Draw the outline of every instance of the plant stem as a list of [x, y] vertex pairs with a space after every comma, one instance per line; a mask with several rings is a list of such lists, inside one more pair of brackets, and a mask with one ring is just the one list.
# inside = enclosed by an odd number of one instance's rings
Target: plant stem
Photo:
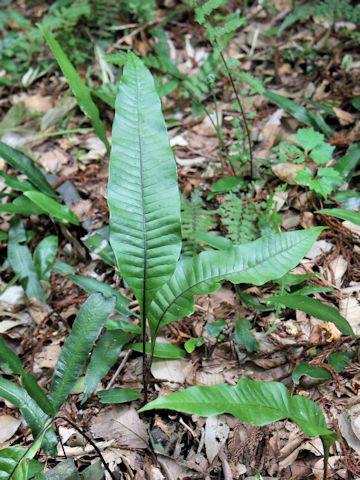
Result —
[[242, 103], [238, 94], [233, 77], [224, 56], [220, 49], [218, 44], [216, 40], [215, 41], [216, 47], [223, 63], [227, 74], [229, 79], [239, 107], [244, 126], [248, 142], [249, 149], [250, 171], [250, 175], [251, 181], [253, 178], [253, 153], [251, 140], [250, 131], [242, 104]]

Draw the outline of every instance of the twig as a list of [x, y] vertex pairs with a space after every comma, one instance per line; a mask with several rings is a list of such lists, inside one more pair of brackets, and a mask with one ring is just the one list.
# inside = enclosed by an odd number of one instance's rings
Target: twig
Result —
[[109, 382], [106, 388], [106, 390], [109, 390], [111, 388], [115, 381], [117, 377], [120, 373], [124, 367], [127, 362], [128, 359], [132, 352], [131, 350], [128, 350], [125, 355], [123, 359], [115, 372], [113, 376]]

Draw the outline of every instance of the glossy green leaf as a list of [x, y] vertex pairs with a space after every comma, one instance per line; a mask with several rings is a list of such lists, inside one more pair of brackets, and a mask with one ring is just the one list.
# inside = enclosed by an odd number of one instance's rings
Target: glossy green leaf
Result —
[[248, 283], [259, 285], [282, 276], [295, 266], [308, 251], [321, 231], [317, 228], [309, 230], [277, 234], [262, 238], [250, 243], [230, 248], [225, 251], [214, 251], [204, 252], [197, 256], [179, 262], [173, 276], [159, 291], [151, 304], [148, 317], [153, 340], [160, 327], [177, 320], [193, 312], [195, 295], [206, 294], [216, 291], [220, 286], [220, 280], [227, 280], [236, 284], [241, 283]]
[[18, 218], [14, 218], [11, 223], [11, 227], [8, 234], [8, 259], [10, 266], [21, 282], [28, 297], [35, 297], [45, 303], [46, 299], [45, 293], [41, 285], [40, 280], [36, 271], [30, 251], [26, 244], [22, 242], [24, 233], [24, 230], [21, 222]]
[[[0, 377], [0, 396], [10, 402], [20, 410], [26, 422], [29, 426], [34, 436], [38, 435], [49, 420], [49, 418], [39, 406], [29, 395], [24, 388], [10, 381]], [[45, 434], [43, 446], [49, 451], [53, 451], [57, 443], [55, 433], [51, 430]]]
[[15, 190], [24, 192], [29, 190], [33, 190], [34, 186], [30, 183], [25, 181], [21, 181], [17, 179], [17, 177], [10, 175], [9, 175], [3, 171], [0, 171], [0, 177], [2, 177], [5, 184], [7, 186]]
[[9, 480], [10, 476], [12, 480], [28, 480], [28, 467], [25, 461], [20, 464], [22, 465], [18, 465], [26, 452], [25, 448], [18, 446], [14, 446], [0, 449], [0, 480]]
[[25, 216], [46, 214], [46, 212], [35, 204], [28, 198], [23, 195], [16, 197], [16, 199], [12, 202], [5, 203], [0, 205], [0, 213], [16, 214]]
[[134, 323], [127, 318], [126, 317], [124, 318], [120, 316], [113, 316], [112, 318], [108, 319], [105, 323], [105, 328], [109, 330], [120, 330], [124, 332], [125, 333], [131, 333], [137, 335], [141, 335], [142, 331], [141, 327], [137, 324]]
[[100, 257], [104, 262], [113, 267], [114, 267], [116, 263], [115, 259], [114, 254], [109, 244], [109, 227], [104, 227], [94, 233], [92, 233], [81, 239], [83, 242], [90, 251]]
[[80, 375], [87, 361], [90, 352], [107, 318], [114, 308], [115, 304], [115, 298], [106, 298], [102, 295], [97, 293], [90, 296], [81, 307], [79, 312], [74, 322], [71, 332], [64, 345], [54, 371], [50, 399], [55, 409], [58, 410], [65, 401]]
[[108, 153], [110, 152], [110, 146], [106, 136], [105, 126], [100, 117], [99, 111], [91, 96], [91, 91], [85, 84], [77, 72], [58, 42], [46, 27], [40, 26], [39, 28], [52, 51], [61, 69], [67, 80], [72, 91], [78, 102], [79, 106], [86, 116], [89, 117], [96, 132], [100, 139], [104, 144]]
[[244, 180], [242, 177], [236, 176], [229, 176], [220, 179], [212, 185], [211, 190], [212, 193], [219, 193], [230, 192], [240, 187], [244, 186]]
[[345, 335], [355, 336], [355, 335], [349, 323], [339, 312], [336, 308], [330, 307], [313, 298], [310, 298], [306, 296], [293, 294], [285, 295], [270, 297], [265, 299], [275, 305], [284, 305], [289, 308], [296, 310], [300, 310], [310, 315], [327, 322], [331, 322]]
[[108, 198], [110, 214], [110, 240], [121, 275], [132, 289], [139, 303], [142, 314], [146, 316], [145, 310], [155, 293], [169, 278], [173, 272], [180, 253], [181, 244], [180, 221], [180, 201], [176, 176], [176, 165], [169, 142], [159, 100], [151, 74], [140, 60], [134, 54], [129, 53], [122, 77], [116, 102], [116, 112], [113, 127], [113, 144], [110, 159]]
[[232, 246], [234, 246], [233, 245], [232, 241], [225, 237], [224, 237], [207, 232], [193, 232], [191, 236], [195, 240], [200, 243], [204, 243], [216, 249], [220, 250], [224, 250]]
[[204, 346], [205, 341], [203, 337], [199, 337], [195, 338], [191, 338], [185, 342], [184, 347], [186, 351], [186, 352], [190, 353], [194, 352], [195, 349], [201, 347], [203, 344]]
[[302, 396], [290, 396], [285, 386], [278, 382], [257, 382], [243, 377], [234, 387], [224, 384], [207, 387], [198, 386], [189, 388], [166, 396], [160, 397], [141, 408], [140, 412], [156, 409], [169, 409], [181, 412], [203, 416], [210, 416], [228, 413], [233, 415], [242, 422], [262, 426], [284, 419], [290, 419], [302, 429], [306, 435], [313, 436], [318, 435], [336, 437], [334, 433], [327, 428], [324, 416], [319, 407], [311, 400]]
[[34, 250], [33, 258], [35, 269], [37, 272], [40, 279], [43, 280], [49, 281], [52, 268], [56, 258], [58, 246], [58, 240], [57, 236], [51, 235], [53, 236], [48, 236], [41, 240]]
[[70, 208], [62, 204], [55, 200], [40, 192], [34, 191], [28, 191], [23, 194], [32, 201], [36, 205], [52, 217], [64, 223], [70, 223], [75, 225], [79, 225], [79, 220], [75, 214], [75, 213], [70, 210]]
[[14, 373], [20, 376], [22, 384], [31, 397], [40, 407], [44, 412], [50, 416], [54, 413], [51, 405], [45, 393], [38, 384], [36, 379], [33, 374], [25, 371], [23, 367], [20, 359], [16, 353], [10, 348], [2, 337], [0, 337], [0, 366], [4, 372]]
[[128, 309], [129, 301], [127, 298], [114, 288], [107, 284], [99, 281], [97, 279], [81, 275], [69, 274], [68, 278], [81, 288], [85, 290], [88, 293], [100, 293], [107, 297], [112, 297], [110, 296], [116, 297], [115, 310], [124, 315], [127, 316], [131, 315], [132, 312]]
[[107, 330], [97, 343], [94, 349], [86, 372], [85, 381], [85, 387], [82, 399], [82, 403], [85, 403], [92, 394], [98, 384], [105, 376], [117, 361], [120, 353], [125, 344], [132, 340], [134, 336], [125, 333], [120, 330]]
[[[150, 343], [146, 343], [146, 353], [151, 354], [156, 358], [171, 359], [177, 359], [185, 357], [186, 352], [180, 348], [174, 345], [167, 343], [161, 343], [159, 342], [155, 344], [154, 350], [152, 353], [152, 347]], [[140, 343], [134, 343], [128, 346], [128, 348], [141, 353], [143, 352], [143, 344], [139, 342]]]
[[4, 159], [7, 163], [17, 170], [26, 175], [30, 182], [38, 189], [47, 195], [56, 198], [56, 193], [50, 185], [42, 173], [30, 158], [23, 153], [19, 151], [0, 141], [0, 157]]
[[349, 181], [352, 177], [355, 170], [360, 161], [360, 142], [356, 142], [351, 145], [344, 156], [339, 159], [333, 167], [341, 176], [345, 181]]
[[343, 220], [349, 221], [357, 225], [360, 225], [360, 212], [338, 208], [335, 208], [331, 209], [324, 209], [316, 211], [315, 213], [327, 215], [342, 219]]
[[98, 391], [97, 395], [99, 398], [101, 403], [106, 404], [124, 403], [139, 399], [141, 396], [140, 392], [132, 389], [126, 388], [113, 388], [113, 389]]

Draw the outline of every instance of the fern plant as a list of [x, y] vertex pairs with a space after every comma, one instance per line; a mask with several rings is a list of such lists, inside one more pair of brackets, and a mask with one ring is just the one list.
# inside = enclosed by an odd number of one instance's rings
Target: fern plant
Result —
[[219, 213], [222, 225], [227, 229], [227, 236], [234, 244], [242, 244], [256, 239], [259, 235], [259, 231], [257, 227], [257, 222], [259, 211], [258, 207], [254, 202], [250, 202], [243, 204], [239, 197], [232, 193], [230, 193], [224, 197], [224, 202], [219, 209]]
[[[194, 296], [215, 292], [223, 279], [235, 284], [248, 283], [259, 285], [281, 277], [297, 264], [310, 248], [320, 232], [321, 228], [270, 235], [247, 244], [231, 246], [225, 250], [203, 252], [190, 258], [180, 259], [181, 241], [180, 199], [176, 175], [176, 164], [169, 143], [160, 103], [151, 74], [140, 60], [129, 52], [117, 98], [110, 163], [108, 202], [110, 211], [110, 241], [119, 273], [132, 290], [139, 304], [141, 325], [142, 344], [132, 344], [131, 348], [142, 351], [144, 360], [144, 393], [146, 402], [148, 363], [147, 354], [155, 350], [159, 328], [194, 312]], [[27, 382], [27, 377], [16, 354], [0, 341], [0, 359], [7, 370], [20, 376], [23, 387], [0, 376], [0, 396], [10, 401], [20, 409], [35, 435], [48, 419], [53, 417], [67, 398], [88, 359], [89, 353], [108, 317], [118, 306], [118, 297], [112, 288], [99, 282], [87, 288], [103, 292], [92, 294], [81, 308], [55, 368], [50, 394], [46, 395], [33, 381]], [[224, 385], [191, 388], [157, 400], [142, 409], [165, 408], [202, 415], [213, 415], [228, 411], [243, 421], [262, 426], [283, 418], [291, 418], [310, 436], [320, 435], [327, 450], [337, 437], [327, 426], [319, 406], [304, 396], [290, 396], [283, 384], [275, 382], [256, 382], [242, 378], [235, 387]], [[115, 337], [111, 335], [99, 343], [98, 357], [107, 370], [112, 342]], [[345, 319], [333, 315], [331, 319], [346, 335], [353, 332]], [[47, 448], [54, 452], [54, 434], [50, 430], [44, 437]], [[114, 320], [119, 334], [124, 333], [127, 322]], [[90, 376], [98, 372], [94, 361]], [[146, 341], [150, 331], [150, 343]]]
[[214, 212], [205, 209], [204, 206], [205, 205], [199, 190], [194, 190], [191, 194], [190, 198], [186, 199], [184, 195], [181, 195], [181, 222], [182, 246], [182, 251], [184, 255], [192, 255], [200, 252], [201, 250], [200, 242], [197, 238], [197, 234], [205, 233], [214, 228], [215, 228], [216, 224], [214, 217]]

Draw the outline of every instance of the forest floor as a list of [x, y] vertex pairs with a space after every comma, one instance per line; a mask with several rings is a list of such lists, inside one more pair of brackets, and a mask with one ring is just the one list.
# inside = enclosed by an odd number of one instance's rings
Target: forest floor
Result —
[[[182, 348], [187, 340], [201, 338], [197, 348], [180, 360], [155, 359], [151, 370], [150, 399], [193, 385], [235, 384], [240, 378], [283, 382], [291, 393], [304, 395], [316, 401], [326, 415], [327, 423], [343, 438], [331, 449], [329, 464], [331, 479], [353, 479], [360, 475], [360, 351], [356, 340], [341, 333], [332, 322], [325, 322], [298, 310], [271, 307], [263, 301], [266, 297], [303, 288], [326, 305], [336, 307], [358, 336], [360, 329], [360, 227], [347, 220], [316, 213], [321, 208], [344, 207], [353, 211], [359, 208], [357, 163], [360, 157], [360, 61], [358, 25], [343, 20], [332, 23], [321, 15], [295, 22], [278, 35], [279, 27], [291, 11], [291, 1], [274, 0], [270, 10], [260, 6], [260, 2], [249, 2], [245, 24], [232, 35], [225, 54], [240, 61], [238, 69], [266, 83], [265, 88], [282, 96], [277, 102], [236, 77], [236, 84], [251, 132], [253, 164], [251, 173], [246, 135], [229, 77], [211, 70], [212, 91], [203, 93], [202, 100], [213, 121], [198, 111], [180, 84], [161, 98], [178, 169], [179, 184], [184, 196], [184, 235], [187, 254], [201, 251], [206, 245], [192, 234], [198, 227], [237, 241], [253, 240], [266, 231], [262, 216], [285, 231], [316, 226], [328, 227], [292, 274], [310, 274], [299, 285], [270, 282], [260, 287], [241, 285], [241, 290], [226, 282], [211, 296], [197, 296], [194, 314], [163, 329], [161, 337]], [[286, 479], [323, 478], [323, 448], [319, 438], [307, 437], [291, 421], [281, 421], [265, 427], [247, 426], [228, 414], [206, 418], [165, 411], [138, 414], [140, 399], [123, 405], [103, 405], [95, 394], [84, 405], [80, 404], [83, 385], [78, 381], [77, 389], [60, 411], [94, 440], [111, 470], [122, 479], [224, 479], [277, 478]], [[103, 145], [71, 95], [66, 80], [52, 61], [50, 51], [44, 47], [43, 62], [52, 68], [25, 87], [20, 79], [0, 85], [1, 141], [28, 152], [81, 221], [80, 226], [61, 227], [44, 215], [23, 217], [25, 229], [32, 232], [30, 251], [49, 233], [59, 238], [57, 258], [75, 267], [76, 271], [118, 288], [130, 301], [131, 312], [138, 313], [137, 304], [112, 267], [84, 246], [83, 239], [108, 225], [107, 188], [109, 158]], [[19, 282], [12, 285], [13, 274], [7, 263], [7, 240], [1, 240], [0, 333], [47, 392], [56, 361], [76, 315], [87, 294], [65, 276], [53, 272], [46, 286], [47, 305], [26, 298]], [[186, 6], [166, 22], [160, 21], [181, 6], [174, 0], [167, 0], [158, 7], [153, 21], [143, 25], [135, 21], [125, 30], [116, 31], [116, 43], [106, 47], [107, 55], [130, 49], [144, 57], [154, 52], [152, 27], [164, 30], [172, 59], [181, 73], [194, 77], [211, 50], [203, 29], [195, 22], [192, 10]], [[317, 114], [317, 125], [323, 126], [319, 143], [331, 146], [331, 157], [323, 166], [330, 168], [350, 152], [350, 173], [337, 189], [318, 173], [308, 185], [299, 183], [295, 174], [306, 166], [313, 175], [319, 167], [299, 145], [298, 131], [316, 125], [304, 122], [303, 111]], [[57, 478], [78, 478], [71, 469], [73, 459], [79, 472], [99, 458], [93, 446], [63, 419], [56, 422], [61, 440], [56, 460], [42, 452], [38, 458], [49, 469], [65, 464], [71, 473], [59, 470]], [[97, 388], [126, 387], [142, 391], [142, 354], [126, 349]], [[8, 402], [0, 403], [0, 447], [31, 444], [32, 435], [17, 409]], [[49, 10], [40, 1], [26, 10], [25, 2], [13, 2], [11, 8], [35, 23]], [[94, 60], [77, 70], [95, 86], [100, 86], [105, 63]], [[250, 344], [234, 334], [236, 321], [246, 318], [250, 323]], [[98, 104], [110, 140], [113, 108], [99, 100]], [[12, 215], [3, 213], [0, 229], [7, 233]], [[326, 361], [330, 355], [340, 353], [341, 365], [336, 368]], [[9, 186], [2, 185], [2, 201], [8, 201]], [[232, 147], [239, 160], [231, 164], [229, 157]], [[222, 179], [235, 176], [242, 180], [215, 183]], [[1, 168], [8, 173], [15, 172], [0, 160]], [[297, 101], [295, 111], [283, 99]], [[214, 121], [220, 124], [222, 149]], [[15, 19], [8, 29], [21, 30]], [[161, 82], [166, 76], [154, 68]], [[118, 67], [106, 64], [117, 76]], [[299, 364], [307, 365], [304, 371], [295, 370]], [[303, 161], [292, 161], [302, 153]], [[17, 378], [5, 371], [7, 378]], [[299, 151], [290, 151], [295, 144]]]

